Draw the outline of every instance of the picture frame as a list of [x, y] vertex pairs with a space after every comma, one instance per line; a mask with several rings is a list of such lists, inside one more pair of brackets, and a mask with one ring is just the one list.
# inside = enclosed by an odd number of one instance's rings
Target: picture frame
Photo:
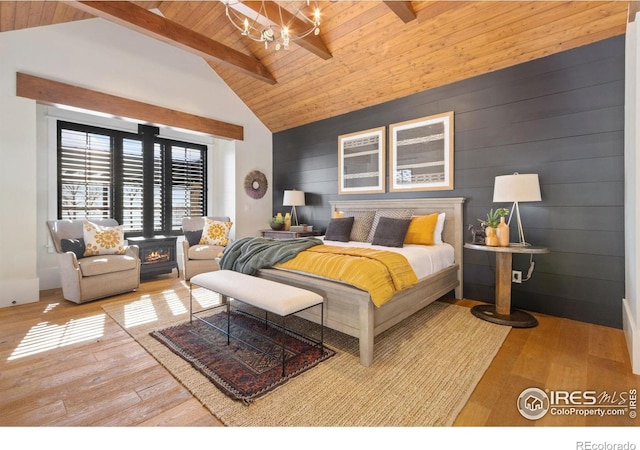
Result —
[[390, 147], [390, 159], [389, 163], [390, 179], [390, 192], [446, 190], [454, 190], [454, 112], [449, 112], [438, 114], [389, 125]]
[[386, 178], [386, 129], [384, 126], [338, 136], [339, 150], [339, 174], [338, 179], [339, 183], [338, 194], [361, 194], [384, 193], [386, 188], [385, 184]]

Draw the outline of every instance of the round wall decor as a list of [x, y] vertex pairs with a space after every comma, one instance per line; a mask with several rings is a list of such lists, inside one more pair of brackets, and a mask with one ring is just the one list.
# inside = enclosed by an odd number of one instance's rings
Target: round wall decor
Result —
[[264, 173], [254, 170], [249, 173], [245, 178], [244, 183], [244, 187], [246, 194], [250, 197], [255, 199], [259, 199], [263, 197], [266, 193], [268, 186], [267, 179]]

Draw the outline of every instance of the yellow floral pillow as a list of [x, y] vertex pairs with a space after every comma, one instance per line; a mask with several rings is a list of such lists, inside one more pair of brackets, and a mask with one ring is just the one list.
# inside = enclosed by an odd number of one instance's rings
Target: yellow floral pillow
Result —
[[124, 235], [123, 226], [109, 227], [101, 226], [85, 220], [83, 223], [83, 235], [85, 243], [85, 248], [84, 257], [89, 256], [115, 254], [125, 254]]
[[232, 222], [227, 222], [215, 221], [205, 217], [205, 223], [201, 238], [199, 242], [200, 245], [215, 245], [226, 246], [229, 242], [228, 235], [233, 224]]

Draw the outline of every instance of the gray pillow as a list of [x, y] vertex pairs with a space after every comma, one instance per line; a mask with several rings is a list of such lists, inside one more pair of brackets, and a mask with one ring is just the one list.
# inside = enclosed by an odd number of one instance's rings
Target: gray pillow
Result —
[[354, 222], [354, 217], [346, 217], [344, 218], [339, 218], [331, 219], [329, 225], [325, 234], [325, 240], [328, 240], [344, 242], [348, 242], [350, 239], [351, 230]]
[[376, 211], [361, 211], [353, 210], [351, 211], [344, 211], [344, 217], [354, 217], [354, 223], [351, 232], [350, 241], [366, 242], [369, 235]]
[[76, 254], [77, 259], [83, 258], [85, 250], [85, 243], [83, 238], [76, 239], [61, 239], [60, 244], [62, 252], [72, 252]]
[[193, 231], [184, 231], [185, 239], [189, 242], [189, 246], [191, 246], [198, 245], [200, 241], [202, 234], [203, 230], [197, 230]]
[[385, 209], [381, 210], [377, 210], [375, 214], [369, 235], [365, 242], [372, 242], [378, 224], [381, 217], [393, 218], [398, 219], [411, 219], [413, 215], [413, 210], [407, 209]]
[[378, 223], [372, 242], [373, 245], [378, 245], [390, 247], [403, 247], [404, 241], [411, 219], [397, 219], [385, 217], [380, 217]]

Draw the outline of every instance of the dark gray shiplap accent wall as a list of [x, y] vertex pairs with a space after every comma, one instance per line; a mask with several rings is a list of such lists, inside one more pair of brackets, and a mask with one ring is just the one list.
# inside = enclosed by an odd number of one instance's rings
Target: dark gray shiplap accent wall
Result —
[[[459, 196], [465, 197], [465, 223], [474, 224], [492, 207], [501, 206], [492, 203], [494, 176], [515, 173], [539, 173], [543, 202], [521, 204], [521, 214], [527, 241], [550, 248], [551, 254], [535, 256], [535, 269], [532, 279], [522, 284], [513, 284], [512, 299], [514, 307], [609, 326], [621, 328], [621, 301], [624, 291], [623, 169], [624, 83], [624, 37], [620, 36], [509, 68], [447, 85], [389, 102], [273, 134], [274, 212], [288, 210], [280, 206], [284, 189], [300, 189], [306, 192], [307, 206], [297, 208], [300, 220], [325, 229], [330, 219], [329, 200], [356, 198], [397, 198]], [[338, 136], [447, 111], [455, 112], [455, 189], [451, 191], [338, 196]], [[464, 290], [466, 298], [494, 302], [495, 259], [493, 254], [464, 249]], [[529, 266], [529, 256], [514, 254], [514, 269], [526, 272]]]

